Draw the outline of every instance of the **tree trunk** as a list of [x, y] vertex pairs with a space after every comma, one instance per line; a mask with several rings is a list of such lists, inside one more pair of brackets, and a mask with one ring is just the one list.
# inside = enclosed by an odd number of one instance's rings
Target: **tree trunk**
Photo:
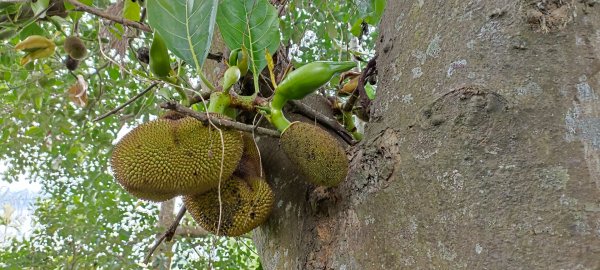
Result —
[[264, 138], [259, 140], [270, 182], [277, 195], [275, 209], [267, 224], [255, 231], [255, 240], [265, 269], [515, 269], [600, 269], [600, 102], [597, 91], [600, 87], [600, 7], [599, 1], [543, 0], [420, 1], [389, 1], [380, 28], [381, 34], [377, 45], [379, 80], [377, 97], [371, 109], [371, 122], [366, 125], [365, 139], [357, 146], [348, 149], [351, 165], [349, 178], [337, 188], [327, 190], [314, 188], [305, 183], [277, 148], [277, 142]]

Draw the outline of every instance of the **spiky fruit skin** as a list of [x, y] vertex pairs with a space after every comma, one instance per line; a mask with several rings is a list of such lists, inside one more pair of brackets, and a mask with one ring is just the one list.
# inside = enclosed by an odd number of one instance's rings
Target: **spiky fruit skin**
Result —
[[150, 192], [146, 189], [140, 189], [129, 186], [122, 185], [123, 188], [130, 194], [137, 198], [138, 198], [149, 201], [156, 202], [163, 202], [173, 198], [177, 196], [179, 194], [174, 193], [154, 192]]
[[84, 44], [78, 37], [74, 36], [70, 36], [65, 39], [64, 45], [64, 49], [67, 54], [74, 59], [79, 60], [83, 59], [87, 54], [87, 50]]
[[[240, 132], [223, 130], [223, 144], [218, 130], [206, 127], [200, 122], [190, 117], [185, 117], [178, 119], [159, 119], [139, 125], [121, 139], [114, 148], [111, 159], [111, 166], [116, 179], [123, 187], [135, 196], [142, 199], [156, 201], [163, 201], [178, 195], [187, 195], [203, 193], [217, 186], [220, 180], [224, 181], [229, 178], [237, 166], [243, 152], [243, 144]], [[223, 151], [225, 153], [222, 164], [221, 159]]]
[[244, 179], [233, 177], [234, 178], [224, 183], [221, 188], [221, 200], [222, 204], [221, 221], [219, 227], [219, 217], [220, 211], [218, 189], [214, 189], [203, 194], [191, 196], [184, 196], [183, 199], [185, 206], [196, 222], [204, 229], [216, 235], [229, 236], [239, 236], [249, 232], [264, 222], [268, 217], [273, 207], [274, 199], [274, 195], [267, 182], [263, 179], [256, 177], [251, 177]]
[[280, 144], [285, 154], [293, 163], [297, 165], [299, 170], [307, 177], [307, 181], [317, 185], [329, 187], [336, 186], [346, 178], [348, 171], [348, 161], [344, 150], [332, 136], [322, 129], [314, 125], [302, 122], [293, 122], [282, 134], [280, 140]]

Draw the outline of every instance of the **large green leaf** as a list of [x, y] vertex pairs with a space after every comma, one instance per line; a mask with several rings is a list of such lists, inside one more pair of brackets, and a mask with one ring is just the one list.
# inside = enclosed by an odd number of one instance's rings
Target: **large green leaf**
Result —
[[227, 46], [231, 49], [241, 48], [243, 46], [248, 49], [251, 60], [251, 70], [256, 76], [267, 64], [265, 54], [266, 48], [271, 54], [276, 51], [280, 42], [280, 37], [278, 25], [279, 23], [277, 11], [267, 0], [223, 0], [219, 9], [217, 21], [222, 36]]
[[35, 14], [39, 14], [43, 12], [44, 13], [40, 15], [40, 18], [44, 18], [45, 16], [46, 9], [48, 8], [49, 4], [49, 0], [40, 0], [38, 1], [32, 2], [31, 7], [34, 13]]
[[126, 19], [134, 21], [139, 21], [141, 17], [141, 10], [140, 1], [132, 0], [125, 0], [123, 8], [123, 17]]
[[170, 51], [185, 61], [191, 64], [198, 70], [200, 70], [209, 52], [212, 39], [217, 12], [218, 0], [153, 0], [147, 2], [147, 10], [148, 22], [152, 28], [161, 35]]

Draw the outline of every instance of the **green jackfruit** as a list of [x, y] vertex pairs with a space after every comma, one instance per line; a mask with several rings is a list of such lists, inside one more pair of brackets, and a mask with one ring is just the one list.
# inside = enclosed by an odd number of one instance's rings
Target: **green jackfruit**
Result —
[[150, 192], [146, 189], [138, 189], [131, 187], [133, 186], [128, 186], [122, 185], [123, 188], [129, 193], [135, 197], [138, 198], [145, 200], [156, 202], [161, 202], [166, 201], [173, 198], [177, 196], [179, 194], [174, 193], [156, 192], [157, 191], [151, 192]]
[[308, 181], [314, 184], [329, 187], [336, 186], [346, 178], [348, 171], [348, 161], [344, 149], [340, 146], [336, 140], [325, 131], [314, 125], [302, 122], [293, 122], [282, 134], [280, 140], [280, 144], [285, 154], [293, 163], [297, 165], [300, 171], [306, 176]]
[[[203, 193], [217, 186], [220, 179], [225, 180], [229, 178], [237, 166], [243, 151], [242, 133], [238, 131], [223, 130], [223, 150], [221, 142], [221, 137], [218, 130], [204, 126], [202, 123], [190, 117], [177, 118], [172, 119], [163, 118], [139, 125], [120, 140], [114, 148], [111, 159], [111, 166], [117, 181], [127, 190], [135, 196], [145, 200], [162, 201], [178, 195], [189, 195]], [[222, 163], [222, 172], [221, 167], [222, 152], [226, 153]]]
[[87, 50], [84, 43], [78, 37], [74, 36], [70, 36], [65, 39], [64, 44], [64, 49], [67, 54], [72, 58], [78, 60], [82, 60], [87, 54]]
[[[184, 196], [183, 199], [185, 206], [194, 219], [201, 227], [210, 232], [217, 235], [232, 236], [239, 236], [249, 232], [264, 222], [272, 210], [274, 201], [274, 195], [267, 182], [263, 179], [256, 177], [251, 177], [243, 179], [235, 177], [224, 183], [221, 188], [221, 196], [222, 208], [219, 207], [219, 200], [218, 189], [214, 189], [203, 194], [191, 196]], [[221, 221], [219, 227], [219, 218], [221, 212]]]

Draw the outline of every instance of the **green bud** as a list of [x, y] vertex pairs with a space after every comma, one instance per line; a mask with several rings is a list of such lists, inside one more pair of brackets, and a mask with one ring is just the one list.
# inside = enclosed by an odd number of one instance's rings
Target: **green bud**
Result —
[[241, 76], [240, 69], [236, 66], [230, 66], [226, 71], [223, 77], [223, 81], [222, 85], [223, 87], [223, 91], [227, 93], [233, 84], [234, 84], [239, 80]]
[[275, 91], [275, 94], [285, 97], [287, 99], [301, 99], [317, 90], [320, 87], [325, 84], [337, 73], [347, 71], [355, 67], [355, 63], [351, 61], [338, 62], [328, 61], [317, 61], [305, 65], [289, 73], [285, 79], [280, 83]]
[[157, 77], [162, 78], [166, 77], [170, 75], [171, 68], [170, 63], [170, 59], [166, 45], [164, 41], [160, 35], [155, 31], [152, 44], [150, 48], [149, 55], [150, 60], [149, 61], [150, 69]]
[[285, 117], [282, 110], [286, 102], [291, 99], [301, 99], [313, 92], [326, 83], [337, 73], [347, 71], [356, 66], [354, 62], [349, 61], [341, 62], [329, 62], [320, 61], [307, 64], [289, 73], [285, 79], [279, 84], [271, 101], [270, 106], [270, 115], [268, 119], [279, 131], [283, 131], [288, 127], [290, 123]]
[[247, 73], [249, 66], [248, 67], [249, 56], [246, 48], [244, 47], [238, 52], [237, 63], [238, 64], [236, 64], [240, 70], [241, 74], [241, 76], [245, 76]]
[[238, 53], [242, 50], [239, 48], [231, 51], [228, 62], [229, 66], [235, 66], [237, 65]]

